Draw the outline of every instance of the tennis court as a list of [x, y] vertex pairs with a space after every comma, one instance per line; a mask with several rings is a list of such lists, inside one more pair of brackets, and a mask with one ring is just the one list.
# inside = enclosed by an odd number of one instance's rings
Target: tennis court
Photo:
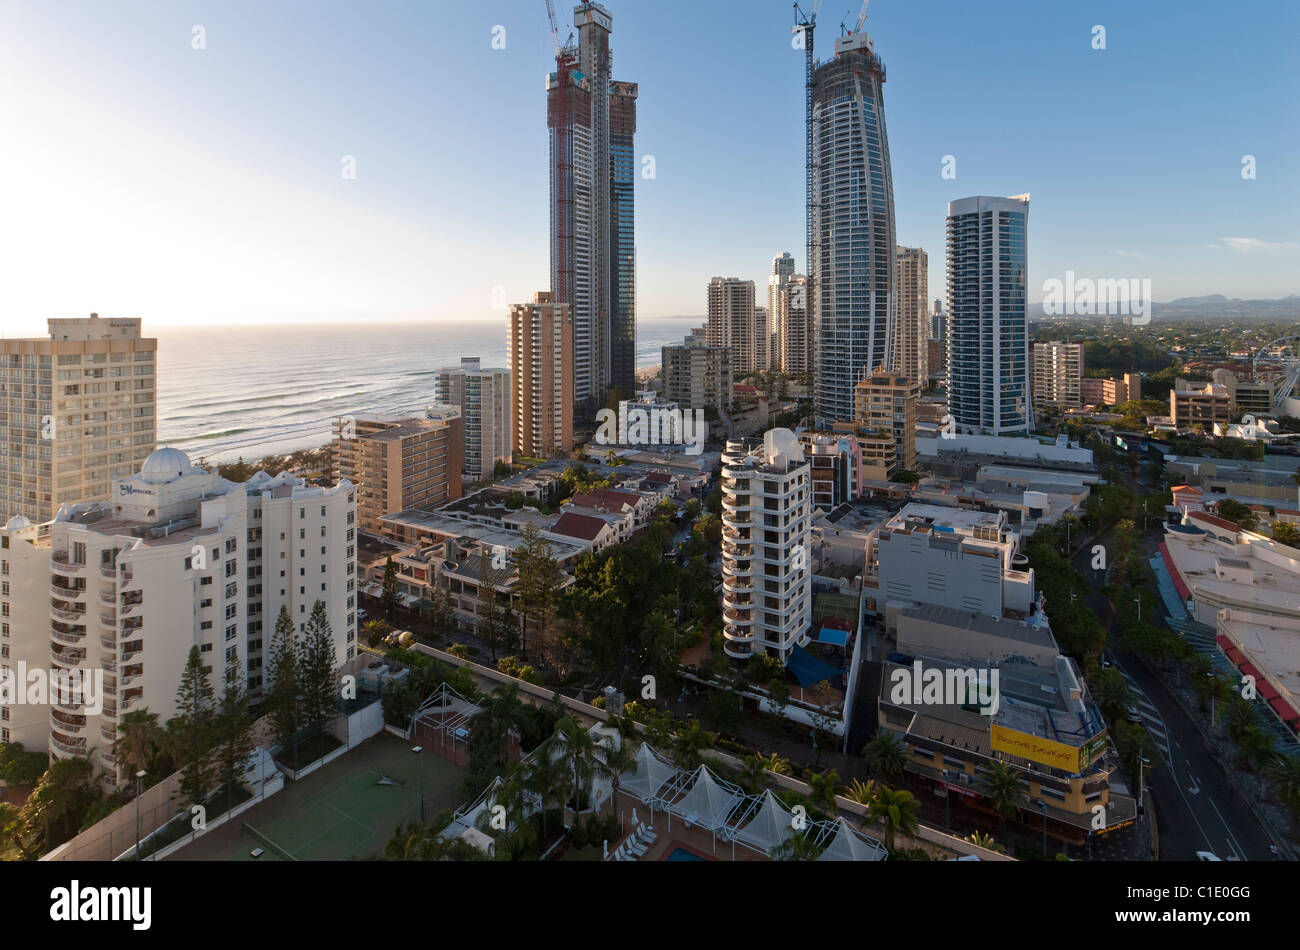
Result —
[[343, 860], [367, 857], [380, 852], [399, 824], [420, 818], [421, 764], [427, 819], [455, 804], [463, 769], [431, 753], [414, 754], [406, 741], [383, 732], [305, 778], [287, 784], [281, 792], [177, 852], [167, 860], [252, 860], [251, 851], [262, 848], [261, 860]]

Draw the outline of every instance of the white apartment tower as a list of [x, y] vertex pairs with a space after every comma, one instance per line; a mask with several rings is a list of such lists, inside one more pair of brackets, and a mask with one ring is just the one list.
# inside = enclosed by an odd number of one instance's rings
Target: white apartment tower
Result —
[[439, 404], [458, 407], [461, 411], [461, 427], [463, 435], [462, 471], [474, 481], [494, 477], [496, 461], [510, 462], [512, 456], [510, 371], [503, 368], [481, 368], [479, 358], [461, 358], [460, 366], [441, 369], [435, 380], [436, 399]]
[[1081, 390], [1084, 371], [1084, 345], [1080, 343], [1051, 342], [1032, 343], [1031, 384], [1032, 402], [1035, 409], [1058, 409], [1077, 408], [1083, 405]]
[[928, 363], [928, 344], [930, 329], [930, 316], [927, 311], [928, 297], [928, 254], [921, 248], [896, 247], [896, 256], [898, 296], [898, 320], [894, 337], [895, 353], [891, 370], [916, 380], [924, 381], [930, 374]]
[[[117, 483], [113, 501], [64, 505], [54, 520], [37, 528], [16, 518], [4, 528], [2, 558], [30, 590], [24, 600], [36, 612], [23, 629], [11, 628], [8, 640], [23, 655], [52, 670], [103, 672], [103, 703], [56, 702], [45, 708], [44, 731], [52, 759], [88, 755], [110, 783], [121, 784], [113, 751], [122, 715], [146, 708], [164, 722], [176, 713], [176, 692], [190, 648], [198, 645], [217, 697], [222, 693], [227, 669], [233, 665], [254, 698], [263, 690], [263, 664], [282, 605], [301, 634], [317, 600], [324, 602], [339, 665], [356, 655], [356, 504], [354, 487], [345, 480], [331, 488], [311, 487], [291, 476], [258, 473], [245, 484], [234, 483], [191, 463], [183, 451], [167, 448], [151, 453], [139, 473]], [[17, 706], [7, 715], [32, 717], [33, 706]], [[34, 720], [22, 732], [29, 740], [42, 730]]]
[[803, 375], [812, 373], [814, 362], [814, 328], [808, 300], [808, 278], [804, 275], [793, 275], [781, 288], [778, 298], [778, 314], [776, 319], [780, 327], [780, 371], [792, 375]]
[[767, 318], [768, 359], [766, 369], [773, 371], [781, 371], [784, 348], [784, 336], [781, 316], [782, 310], [782, 293], [784, 289], [795, 276], [795, 260], [789, 252], [784, 252], [772, 260], [772, 269], [768, 281]]
[[743, 281], [737, 278], [713, 277], [709, 283], [708, 300], [707, 343], [713, 346], [727, 346], [731, 349], [733, 370], [738, 377], [766, 368], [757, 363], [759, 351], [755, 311], [755, 287], [753, 281]]
[[811, 618], [811, 567], [807, 559], [812, 507], [809, 464], [799, 439], [788, 429], [778, 428], [767, 431], [761, 442], [729, 441], [723, 457], [722, 479], [724, 651], [734, 659], [747, 659], [762, 651], [787, 662], [792, 651], [807, 642]]
[[22, 515], [36, 524], [50, 519], [63, 503], [87, 500], [108, 501], [113, 481], [134, 473], [156, 446], [156, 339], [141, 339], [141, 319], [103, 319], [92, 313], [89, 318], [49, 319], [49, 339], [0, 339], [0, 518]]

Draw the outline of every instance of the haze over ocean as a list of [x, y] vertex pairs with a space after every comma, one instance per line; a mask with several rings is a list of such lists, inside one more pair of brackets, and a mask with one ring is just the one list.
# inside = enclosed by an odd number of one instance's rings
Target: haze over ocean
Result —
[[[368, 412], [417, 414], [433, 401], [433, 375], [439, 368], [458, 364], [462, 357], [480, 356], [484, 367], [506, 366], [506, 331], [503, 323], [462, 323], [334, 324], [286, 324], [271, 326], [207, 326], [199, 328], [162, 328], [145, 334], [158, 336], [158, 443], [183, 449], [197, 461], [222, 462], [320, 446], [329, 440], [331, 419], [342, 414]], [[680, 342], [692, 327], [703, 325], [702, 316], [638, 321], [637, 369], [659, 365], [663, 344]]]

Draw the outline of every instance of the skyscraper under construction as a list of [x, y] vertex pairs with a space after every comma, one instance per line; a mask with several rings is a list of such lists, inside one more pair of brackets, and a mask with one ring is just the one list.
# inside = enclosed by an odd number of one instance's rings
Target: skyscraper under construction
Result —
[[853, 390], [859, 379], [891, 361], [897, 316], [895, 217], [891, 167], [882, 96], [885, 68], [860, 20], [857, 30], [835, 40], [833, 58], [815, 68], [812, 93], [812, 240], [810, 270], [816, 334], [815, 396], [817, 417], [824, 425], [853, 418]]
[[558, 49], [556, 71], [547, 77], [550, 166], [550, 214], [551, 284], [555, 302], [569, 304], [574, 325], [574, 397], [580, 413], [588, 415], [601, 405], [612, 386], [630, 395], [634, 391], [635, 341], [634, 144], [637, 84], [612, 80], [610, 38], [613, 17], [602, 4], [584, 1], [573, 9], [578, 42]]

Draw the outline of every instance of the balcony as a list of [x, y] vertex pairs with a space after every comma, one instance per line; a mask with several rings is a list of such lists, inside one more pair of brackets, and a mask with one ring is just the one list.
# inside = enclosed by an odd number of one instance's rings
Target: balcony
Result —
[[51, 606], [50, 610], [50, 614], [53, 619], [73, 624], [80, 624], [85, 622], [85, 613], [84, 608], [80, 611], [67, 610]]
[[114, 582], [117, 580], [117, 572], [116, 565], [104, 565], [100, 567], [100, 575], [102, 579]]
[[58, 726], [61, 731], [72, 733], [80, 732], [86, 725], [86, 717], [83, 715], [72, 715], [55, 710], [51, 710], [51, 717]]
[[111, 591], [101, 591], [99, 594], [99, 598], [102, 604], [116, 608], [118, 602], [116, 593]]
[[57, 753], [67, 756], [84, 756], [86, 753], [86, 746], [84, 737], [78, 740], [67, 741], [59, 739], [57, 734], [51, 730], [50, 739], [50, 743]]
[[116, 636], [101, 636], [100, 639], [101, 646], [105, 649], [110, 651], [116, 654], [117, 645]]
[[56, 580], [51, 582], [50, 588], [50, 592], [53, 597], [64, 600], [80, 601], [86, 594], [86, 590], [83, 588], [62, 587]]
[[723, 583], [723, 590], [725, 594], [738, 594], [753, 595], [755, 588], [752, 579], [737, 579], [724, 576]]
[[86, 565], [70, 562], [68, 552], [64, 551], [58, 551], [51, 554], [51, 566], [55, 571], [73, 576], [80, 576], [85, 569]]
[[86, 634], [84, 632], [64, 631], [52, 627], [51, 632], [52, 638], [56, 641], [63, 644], [71, 646], [79, 646], [84, 642]]
[[723, 560], [723, 571], [726, 576], [741, 578], [746, 577], [752, 577], [754, 573], [752, 558], [749, 558], [743, 561], [739, 561], [724, 557]]
[[99, 618], [101, 627], [110, 631], [116, 632], [117, 626], [117, 620], [115, 616], [111, 614], [100, 613]]
[[752, 626], [754, 622], [751, 609], [741, 609], [729, 608], [723, 611], [724, 619], [730, 624], [741, 626]]
[[[116, 672], [117, 667], [117, 662], [115, 657], [102, 657], [100, 661], [100, 667], [107, 674]], [[114, 649], [112, 646], [108, 649]]]
[[101, 727], [100, 730], [101, 738], [104, 742], [112, 744], [116, 742], [116, 731], [107, 727]]
[[55, 648], [51, 648], [49, 656], [52, 663], [58, 664], [66, 668], [70, 668], [75, 667], [85, 660], [86, 656], [84, 649], [80, 650], [75, 650], [61, 651]]
[[724, 640], [723, 649], [726, 656], [735, 659], [745, 660], [753, 657], [753, 646], [752, 642]]

